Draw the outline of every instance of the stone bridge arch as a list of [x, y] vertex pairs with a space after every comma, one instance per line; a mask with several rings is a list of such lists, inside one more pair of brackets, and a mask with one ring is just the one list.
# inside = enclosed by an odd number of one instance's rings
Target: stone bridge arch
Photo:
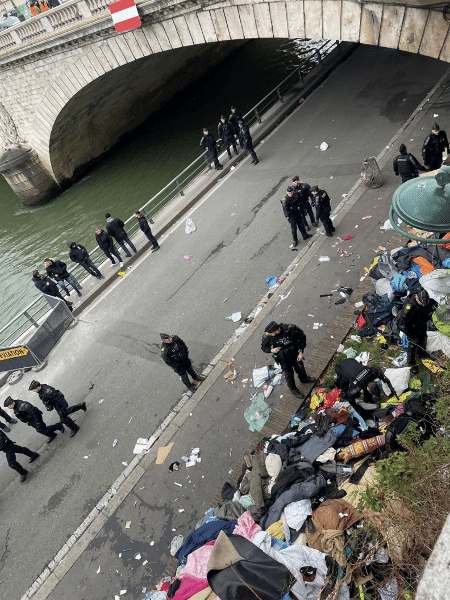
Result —
[[[143, 16], [143, 27], [118, 36], [112, 29], [110, 37], [95, 42], [56, 77], [42, 99], [35, 116], [30, 143], [58, 183], [70, 178], [81, 163], [76, 157], [68, 157], [67, 135], [71, 112], [67, 109], [98, 83], [106, 83], [105, 94], [113, 87], [111, 74], [129, 68], [151, 56], [167, 51], [167, 61], [173, 51], [206, 45], [217, 46], [218, 42], [249, 40], [260, 38], [284, 38], [331, 39], [375, 45], [421, 54], [450, 62], [450, 46], [449, 25], [444, 18], [443, 12], [422, 5], [400, 6], [376, 2], [361, 3], [353, 0], [275, 0], [269, 1], [227, 0], [216, 3], [196, 3], [190, 0], [176, 4], [160, 1], [148, 16]], [[83, 110], [88, 111], [88, 104], [84, 102]], [[85, 162], [95, 157], [87, 155]]]

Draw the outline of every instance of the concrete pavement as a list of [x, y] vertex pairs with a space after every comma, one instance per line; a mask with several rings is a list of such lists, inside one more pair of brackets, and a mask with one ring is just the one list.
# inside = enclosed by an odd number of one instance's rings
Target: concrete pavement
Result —
[[[1, 472], [3, 522], [11, 525], [2, 536], [1, 590], [5, 597], [19, 597], [51, 560], [122, 471], [122, 461], [129, 463], [136, 438], [151, 435], [179, 402], [183, 387], [159, 358], [159, 330], [177, 332], [188, 344], [195, 364], [208, 365], [237, 326], [224, 318], [239, 309], [244, 317], [251, 312], [267, 289], [264, 278], [294, 269], [286, 284], [290, 295], [277, 306], [272, 298], [236, 346], [235, 363], [241, 381], [268, 360], [258, 349], [263, 325], [271, 317], [301, 324], [308, 335], [307, 358], [323, 339], [334, 348], [339, 342], [326, 335], [342, 308], [319, 296], [342, 284], [355, 287], [375, 248], [389, 233], [380, 235], [379, 221], [384, 221], [396, 181], [388, 163], [385, 187], [350, 197], [336, 219], [338, 236], [355, 235], [344, 247], [353, 255], [340, 259], [332, 240], [318, 233], [307, 250], [292, 261], [296, 255], [289, 250], [290, 232], [279, 205], [288, 178], [296, 173], [328, 190], [335, 206], [354, 184], [364, 155], [378, 155], [447, 68], [443, 64], [402, 53], [362, 47], [257, 149], [261, 163], [253, 168], [247, 159], [191, 212], [198, 231], [187, 237], [181, 227], [174, 226], [163, 239], [161, 252], [141, 260], [82, 315], [78, 326], [67, 334], [39, 378], [62, 389], [72, 404], [86, 398], [90, 410], [77, 419], [83, 428], [73, 440], [59, 439], [45, 449], [26, 485], [21, 487], [5, 467]], [[187, 535], [252, 439], [242, 415], [253, 391], [246, 384], [225, 382], [222, 377], [223, 363], [219, 362], [214, 373], [170, 421], [157, 446], [173, 437], [174, 447], [164, 466], [153, 466], [154, 452], [144, 457], [93, 523], [61, 563], [35, 598], [110, 598], [127, 588], [126, 598], [139, 598], [143, 586], [149, 587], [165, 567], [172, 530]], [[421, 121], [424, 110], [410, 126], [408, 147], [415, 155], [433, 120], [433, 111], [443, 114], [447, 107], [428, 104], [429, 116]], [[194, 446], [200, 446], [202, 463], [176, 477], [167, 473], [167, 465]], [[28, 375], [10, 391], [1, 393], [28, 399]], [[24, 426], [14, 425], [13, 438], [20, 442], [29, 436]], [[274, 405], [286, 392], [284, 385], [270, 397]], [[316, 148], [323, 140], [331, 145], [324, 154]], [[40, 445], [37, 435], [29, 439], [33, 448]], [[320, 255], [330, 255], [330, 262], [319, 263]], [[324, 325], [313, 331], [313, 321]], [[314, 363], [308, 369], [317, 376]], [[14, 491], [14, 503], [6, 501]], [[143, 561], [134, 560], [139, 551]], [[112, 449], [114, 438], [120, 442]]]

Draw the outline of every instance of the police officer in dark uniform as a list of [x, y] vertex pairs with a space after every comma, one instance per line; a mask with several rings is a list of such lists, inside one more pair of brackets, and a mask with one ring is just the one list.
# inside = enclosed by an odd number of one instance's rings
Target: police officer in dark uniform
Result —
[[311, 188], [311, 191], [315, 198], [316, 218], [317, 223], [320, 220], [324, 226], [326, 235], [331, 238], [335, 230], [333, 224], [330, 218], [331, 208], [330, 199], [326, 191], [322, 190], [316, 185]]
[[284, 215], [288, 220], [291, 227], [293, 242], [291, 246], [294, 250], [298, 244], [297, 228], [299, 229], [304, 241], [312, 236], [306, 232], [305, 227], [301, 204], [294, 192], [294, 187], [290, 185], [287, 189], [286, 196], [281, 201]]
[[223, 115], [221, 115], [219, 124], [218, 125], [218, 130], [219, 138], [221, 138], [225, 144], [228, 156], [231, 160], [231, 153], [230, 146], [232, 146], [236, 155], [238, 155], [238, 152], [234, 132], [234, 128], [230, 121]]
[[48, 437], [47, 443], [50, 443], [56, 436], [56, 430], [59, 430], [62, 434], [64, 431], [64, 425], [60, 422], [47, 426], [42, 419], [42, 412], [36, 407], [30, 403], [22, 400], [15, 400], [8, 396], [4, 402], [4, 406], [14, 410], [14, 413], [18, 420], [19, 420], [34, 428], [39, 433]]
[[366, 416], [361, 409], [365, 412], [364, 405], [357, 405], [356, 402], [363, 390], [364, 394], [364, 402], [370, 405], [375, 401], [376, 405], [371, 407], [372, 411], [378, 407], [378, 400], [380, 397], [380, 387], [374, 380], [379, 379], [387, 384], [393, 395], [398, 397], [390, 381], [378, 367], [368, 367], [363, 365], [355, 359], [344, 359], [335, 368], [335, 375], [334, 379], [336, 386], [342, 391], [342, 399], [348, 401], [357, 412], [361, 412], [363, 417]]
[[251, 137], [248, 126], [244, 124], [245, 123], [241, 120], [238, 121], [239, 127], [239, 138], [241, 146], [247, 150], [250, 154], [252, 158], [252, 164], [256, 165], [259, 161], [253, 147], [252, 137]]
[[[239, 123], [240, 119], [243, 123], [244, 121], [244, 117], [240, 111], [235, 107], [231, 105], [231, 113], [229, 117], [229, 120], [234, 130], [234, 135], [235, 139], [239, 139], [239, 134], [240, 132]], [[243, 146], [241, 141], [239, 140], [241, 148], [244, 149], [244, 146]]]
[[216, 170], [222, 170], [223, 168], [218, 159], [218, 155], [216, 142], [213, 136], [209, 133], [207, 128], [203, 128], [203, 136], [200, 141], [200, 145], [209, 151], [213, 159]]
[[405, 145], [402, 143], [399, 149], [400, 153], [401, 154], [393, 159], [393, 168], [396, 176], [400, 175], [402, 179], [402, 183], [418, 177], [418, 171], [426, 171], [426, 168], [422, 166], [412, 154], [408, 153]]
[[71, 430], [70, 437], [72, 437], [78, 432], [79, 427], [68, 415], [80, 410], [87, 411], [86, 401], [70, 407], [65, 399], [64, 395], [58, 390], [47, 384], [42, 384], [35, 380], [33, 380], [29, 386], [29, 390], [37, 393], [40, 399], [48, 411], [55, 409], [60, 418], [61, 423], [66, 426]]
[[16, 454], [23, 454], [29, 457], [29, 464], [35, 461], [40, 455], [37, 453], [32, 451], [26, 447], [17, 446], [3, 431], [0, 431], [0, 451], [4, 452], [6, 456], [7, 462], [10, 468], [16, 471], [20, 474], [20, 483], [24, 482], [28, 473], [16, 459]]
[[[205, 380], [205, 377], [196, 373], [188, 356], [188, 348], [182, 339], [175, 335], [172, 336], [161, 332], [160, 336], [162, 340], [161, 349], [161, 355], [165, 363], [173, 369], [180, 377], [182, 381], [189, 391], [195, 392], [200, 382]], [[193, 378], [193, 383], [189, 381], [188, 374]]]
[[306, 337], [304, 333], [300, 328], [293, 324], [278, 324], [272, 320], [266, 327], [262, 339], [261, 350], [266, 353], [272, 353], [275, 360], [280, 364], [288, 386], [294, 396], [302, 400], [304, 396], [296, 386], [294, 375], [294, 370], [302, 383], [311, 383], [317, 380], [313, 377], [307, 376], [303, 361], [303, 353], [306, 346]]
[[[12, 424], [16, 424], [17, 420], [13, 418], [1, 408], [0, 409], [0, 416], [3, 417], [6, 422]], [[0, 423], [0, 429], [1, 429], [6, 432], [10, 432], [11, 430], [8, 426], [1, 422]]]
[[419, 369], [416, 364], [416, 350], [419, 357], [423, 357], [427, 356], [426, 350], [427, 340], [427, 323], [437, 306], [436, 302], [430, 298], [427, 292], [421, 288], [420, 290], [409, 295], [406, 298], [398, 318], [398, 323], [399, 329], [408, 337], [407, 359], [407, 363], [411, 368], [411, 374], [417, 374]]
[[446, 132], [440, 130], [439, 125], [435, 123], [431, 133], [428, 135], [423, 144], [422, 153], [424, 164], [431, 171], [441, 168], [442, 163], [442, 153], [446, 148], [449, 153], [450, 151], [449, 143]]
[[311, 192], [311, 187], [306, 183], [301, 183], [299, 176], [295, 176], [292, 178], [294, 190], [294, 194], [298, 199], [299, 203], [300, 202], [304, 219], [305, 228], [308, 232], [310, 229], [306, 220], [306, 213], [310, 218], [311, 224], [316, 227], [319, 225], [315, 219], [310, 202], [314, 202], [314, 197]]

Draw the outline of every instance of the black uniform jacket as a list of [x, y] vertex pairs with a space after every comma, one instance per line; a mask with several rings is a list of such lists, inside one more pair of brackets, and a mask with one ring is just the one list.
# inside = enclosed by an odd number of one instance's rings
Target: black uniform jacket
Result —
[[430, 299], [425, 307], [417, 303], [414, 292], [405, 299], [399, 316], [398, 323], [399, 329], [409, 338], [413, 340], [418, 338], [426, 333], [427, 327], [427, 322], [431, 317], [437, 306], [435, 301]]
[[248, 126], [244, 124], [240, 130], [239, 133], [239, 137], [240, 141], [242, 144], [246, 149], [253, 148], [252, 138], [250, 134], [250, 132]]
[[161, 345], [161, 355], [165, 363], [177, 372], [181, 368], [182, 368], [188, 360], [188, 348], [182, 339], [175, 335], [174, 335], [170, 344], [163, 342]]
[[412, 154], [408, 153], [409, 154], [401, 154], [393, 159], [393, 167], [395, 175], [417, 177], [419, 171], [424, 171], [426, 170], [417, 160]]
[[318, 219], [322, 216], [329, 216], [331, 210], [331, 206], [330, 199], [326, 191], [320, 190], [315, 196], [314, 200], [316, 209], [316, 218]]
[[42, 412], [36, 407], [30, 403], [26, 401], [20, 400], [14, 400], [14, 413], [17, 419], [27, 424], [31, 425], [41, 420]]
[[449, 152], [450, 150], [447, 135], [445, 131], [440, 130], [438, 135], [431, 133], [428, 135], [423, 144], [422, 151], [422, 155], [424, 163], [428, 164], [432, 156], [440, 156], [446, 147]]
[[281, 201], [282, 208], [283, 210], [284, 216], [288, 219], [295, 216], [301, 209], [301, 205], [294, 193], [293, 197], [286, 195]]
[[351, 359], [346, 359], [339, 363], [335, 368], [337, 379], [336, 384], [340, 386], [346, 397], [351, 399], [359, 396], [360, 392], [367, 387], [368, 384], [378, 379], [386, 383], [390, 388], [392, 393], [395, 393], [390, 381], [378, 367], [368, 367], [363, 365], [353, 358]]
[[14, 443], [1, 429], [0, 432], [0, 451], [4, 451], [9, 446], [13, 445]]
[[212, 134], [208, 133], [208, 134], [203, 136], [200, 141], [200, 145], [207, 149], [211, 151], [213, 149], [216, 147], [216, 142]]
[[281, 347], [280, 351], [274, 355], [283, 369], [285, 365], [295, 362], [299, 353], [304, 351], [306, 344], [306, 337], [304, 333], [300, 328], [293, 324], [280, 324], [280, 333], [275, 336], [272, 336], [266, 333], [263, 334], [261, 346], [262, 351], [266, 353], [271, 353], [272, 348]]
[[58, 390], [49, 385], [45, 384], [41, 384], [41, 388], [38, 393], [39, 398], [43, 403], [48, 411], [50, 411], [54, 409], [59, 410], [64, 410], [68, 405], [63, 394]]
[[218, 131], [219, 137], [223, 139], [224, 141], [229, 140], [234, 140], [234, 128], [232, 124], [228, 121], [226, 119], [225, 123], [220, 122], [218, 125]]

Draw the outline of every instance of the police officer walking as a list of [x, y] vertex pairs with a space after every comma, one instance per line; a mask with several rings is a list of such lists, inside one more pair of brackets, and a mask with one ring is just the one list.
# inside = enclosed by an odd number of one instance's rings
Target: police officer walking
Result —
[[292, 249], [296, 248], [298, 244], [297, 228], [299, 229], [304, 241], [312, 236], [306, 232], [305, 227], [304, 219], [302, 211], [302, 206], [298, 199], [295, 195], [293, 186], [289, 186], [285, 195], [281, 201], [284, 215], [288, 220], [291, 227], [293, 242], [291, 246]]
[[402, 143], [399, 149], [400, 153], [401, 154], [393, 159], [393, 168], [396, 176], [400, 175], [402, 179], [402, 183], [418, 177], [418, 171], [426, 171], [426, 168], [422, 166], [412, 154], [408, 153], [405, 145]]
[[321, 221], [324, 226], [325, 232], [328, 237], [332, 237], [332, 234], [336, 231], [330, 218], [331, 208], [330, 199], [326, 191], [322, 190], [316, 185], [311, 188], [311, 191], [315, 198], [316, 216], [316, 221]]
[[[363, 365], [354, 358], [342, 360], [335, 368], [335, 374], [334, 378], [335, 384], [341, 391], [341, 396], [342, 400], [347, 400], [357, 412], [361, 412], [363, 418], [370, 416], [365, 412], [378, 408], [378, 400], [380, 397], [380, 387], [375, 380], [379, 379], [388, 385], [390, 390], [393, 395], [397, 395], [390, 381], [378, 367], [368, 367]], [[363, 399], [364, 403], [355, 404], [360, 395], [362, 390], [364, 394]]]
[[304, 367], [303, 358], [304, 349], [306, 346], [306, 337], [304, 333], [300, 328], [293, 324], [278, 324], [272, 320], [266, 327], [262, 339], [261, 350], [266, 353], [272, 353], [275, 361], [279, 363], [283, 371], [288, 387], [295, 397], [302, 399], [305, 397], [296, 386], [294, 375], [294, 370], [302, 383], [311, 383], [317, 380], [314, 377], [308, 376]]
[[407, 363], [411, 368], [411, 374], [417, 374], [419, 370], [416, 364], [416, 350], [419, 357], [423, 357], [427, 356], [426, 350], [427, 340], [427, 323], [437, 306], [436, 302], [430, 298], [426, 290], [420, 289], [420, 291], [408, 295], [404, 302], [403, 306], [398, 318], [398, 323], [399, 329], [408, 337], [407, 359]]
[[[182, 339], [175, 335], [172, 336], [161, 332], [160, 336], [162, 340], [161, 349], [161, 355], [165, 363], [173, 369], [180, 377], [182, 381], [189, 391], [195, 392], [200, 382], [204, 381], [205, 377], [196, 373], [188, 356], [188, 348]], [[193, 379], [192, 384], [187, 376], [190, 375]]]
[[[4, 418], [6, 422], [12, 424], [16, 424], [17, 420], [13, 418], [1, 408], [0, 409], [0, 416]], [[6, 432], [10, 432], [11, 430], [8, 426], [1, 422], [0, 423], [0, 429]]]
[[307, 183], [301, 183], [299, 176], [295, 176], [292, 178], [294, 190], [294, 195], [297, 197], [302, 209], [302, 213], [304, 217], [304, 222], [306, 230], [309, 231], [309, 227], [306, 220], [306, 213], [310, 217], [311, 223], [316, 228], [318, 224], [314, 217], [313, 211], [310, 202], [314, 202], [314, 196], [312, 195], [311, 188]]
[[42, 384], [35, 380], [33, 380], [29, 386], [29, 390], [37, 393], [40, 399], [48, 411], [55, 409], [60, 418], [61, 423], [66, 426], [71, 430], [70, 437], [72, 437], [78, 432], [79, 427], [68, 415], [80, 410], [87, 411], [86, 402], [83, 402], [73, 406], [69, 406], [63, 394], [58, 390], [47, 384]]
[[256, 165], [259, 161], [253, 147], [253, 143], [252, 138], [250, 134], [248, 126], [244, 124], [245, 123], [241, 120], [238, 121], [239, 127], [239, 138], [241, 146], [247, 150], [250, 154], [252, 158], [252, 164]]
[[8, 396], [4, 402], [4, 406], [13, 410], [17, 419], [35, 429], [39, 433], [48, 437], [47, 443], [51, 443], [56, 436], [56, 430], [59, 430], [62, 434], [64, 431], [64, 425], [60, 422], [48, 426], [43, 422], [42, 413], [37, 407], [26, 401], [20, 400], [15, 400]]
[[222, 170], [223, 168], [218, 159], [217, 146], [216, 141], [213, 136], [209, 133], [207, 128], [203, 128], [203, 136], [200, 141], [200, 145], [207, 149], [211, 155], [213, 159], [216, 170]]
[[238, 152], [235, 138], [234, 129], [232, 123], [223, 115], [221, 115], [219, 124], [218, 125], [218, 134], [225, 144], [228, 156], [231, 160], [231, 153], [230, 146], [232, 146], [236, 155], [238, 155]]
[[446, 148], [449, 153], [450, 151], [449, 143], [446, 132], [440, 130], [439, 126], [436, 122], [431, 132], [424, 141], [422, 149], [422, 153], [424, 164], [431, 171], [441, 168], [442, 163], [442, 153]]
[[32, 451], [26, 447], [17, 446], [3, 431], [0, 431], [0, 451], [4, 452], [6, 456], [7, 462], [10, 468], [16, 471], [20, 474], [19, 482], [23, 483], [26, 479], [28, 472], [16, 459], [16, 454], [23, 454], [29, 457], [29, 464], [35, 461], [40, 455], [37, 453]]
[[[235, 107], [231, 105], [231, 113], [229, 117], [229, 122], [231, 123], [234, 130], [234, 135], [235, 139], [239, 139], [239, 132], [240, 134], [239, 121], [244, 122], [244, 117], [240, 111]], [[241, 148], [244, 149], [241, 141], [239, 140]]]

